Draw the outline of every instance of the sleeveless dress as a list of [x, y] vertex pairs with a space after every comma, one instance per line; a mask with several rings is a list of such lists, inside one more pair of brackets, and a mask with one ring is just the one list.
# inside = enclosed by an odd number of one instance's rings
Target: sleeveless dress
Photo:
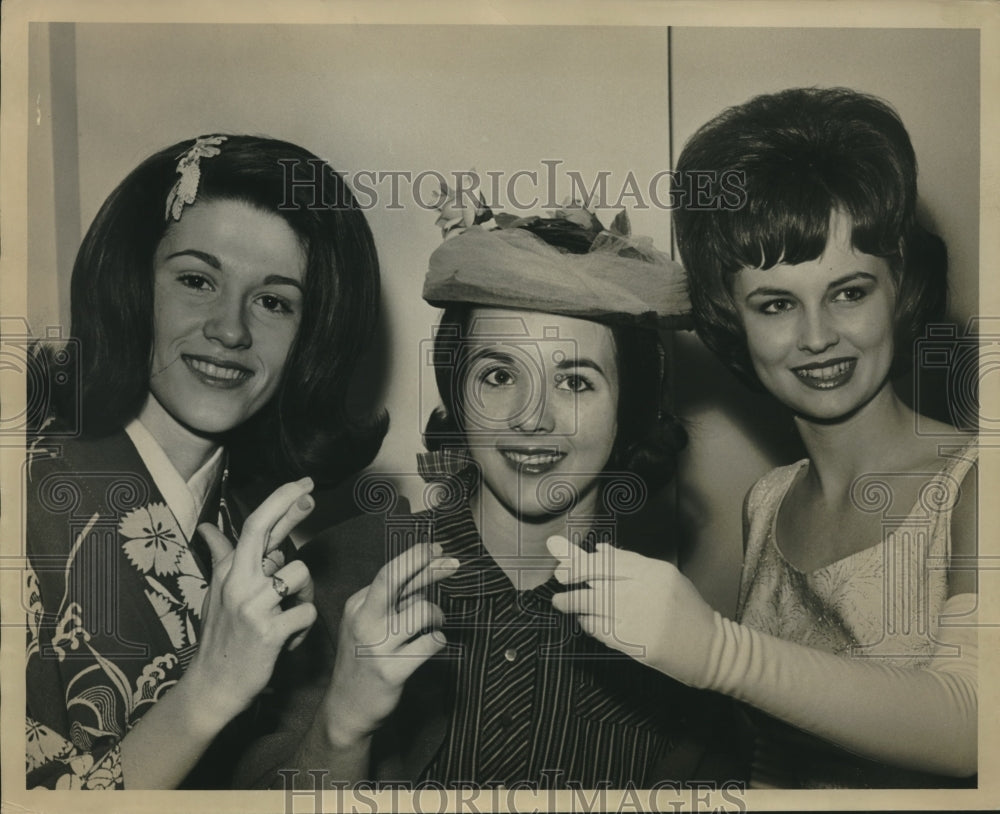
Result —
[[[775, 530], [779, 506], [795, 481], [809, 466], [808, 459], [770, 471], [751, 488], [747, 503], [748, 530], [736, 620], [766, 634], [843, 656], [880, 659], [897, 666], [917, 668], [927, 666], [938, 643], [935, 634], [947, 594], [947, 570], [951, 555], [951, 512], [958, 499], [963, 478], [977, 460], [977, 438], [965, 445], [944, 449], [945, 465], [920, 488], [917, 499], [906, 515], [892, 514], [891, 485], [878, 473], [857, 480], [852, 489], [852, 499], [862, 510], [881, 514], [884, 530], [881, 541], [811, 572], [802, 572], [786, 560], [777, 545]], [[907, 770], [867, 760], [747, 706], [754, 739], [752, 786], [764, 788], [871, 788], [950, 787], [970, 782]]]

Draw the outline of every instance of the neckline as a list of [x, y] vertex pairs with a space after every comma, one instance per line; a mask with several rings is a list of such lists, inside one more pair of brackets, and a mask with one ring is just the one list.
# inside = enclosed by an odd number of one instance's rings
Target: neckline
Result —
[[[552, 572], [545, 580], [530, 588], [519, 587], [486, 546], [476, 521], [471, 503], [474, 493], [484, 485], [477, 477], [479, 468], [467, 453], [460, 450], [455, 455], [449, 455], [453, 450], [446, 449], [443, 454], [439, 452], [418, 456], [418, 467], [422, 467], [421, 474], [429, 482], [457, 479], [458, 494], [443, 507], [430, 508], [426, 511], [432, 516], [460, 516], [462, 530], [451, 539], [442, 541], [443, 554], [460, 560], [460, 567], [455, 573], [441, 581], [439, 585], [444, 592], [458, 595], [473, 590], [478, 594], [511, 591], [525, 598], [538, 597], [547, 601], [556, 593], [567, 590]], [[594, 530], [590, 529], [585, 537], [598, 543]], [[472, 537], [465, 539], [470, 530]]]
[[460, 561], [460, 568], [437, 584], [444, 593], [458, 597], [497, 595], [510, 592], [522, 597], [520, 601], [541, 602], [545, 607], [555, 594], [570, 589], [561, 583], [553, 573], [544, 581], [530, 588], [519, 588], [486, 547], [476, 525], [468, 499], [463, 499], [459, 505], [441, 514], [460, 517], [460, 529], [457, 534], [441, 542], [444, 556], [454, 557]]
[[[859, 555], [871, 552], [885, 545], [885, 537], [869, 545], [810, 570], [803, 570], [790, 561], [781, 549], [777, 533], [777, 520], [785, 500], [796, 482], [808, 469], [811, 462], [809, 458], [805, 458], [792, 465], [796, 467], [780, 498], [771, 518], [769, 533], [773, 547], [783, 563], [797, 574], [808, 576], [821, 572]], [[945, 465], [936, 471], [928, 483], [949, 475], [959, 462], [965, 459], [968, 451], [978, 441], [978, 436], [974, 435], [965, 444], [949, 447], [958, 451], [954, 455], [948, 455]], [[910, 517], [921, 505], [920, 495], [923, 489], [921, 489], [904, 517]], [[942, 457], [940, 450], [948, 445], [940, 445], [938, 457]], [[891, 529], [898, 528], [898, 524]]]
[[444, 555], [458, 559], [461, 565], [456, 572], [440, 582], [439, 586], [444, 592], [458, 596], [471, 593], [477, 596], [513, 592], [523, 596], [539, 595], [545, 596], [546, 591], [551, 591], [558, 582], [553, 574], [544, 582], [530, 589], [519, 589], [512, 581], [508, 575], [485, 546], [475, 523], [467, 495], [457, 510], [461, 519], [461, 531], [450, 539], [441, 541]]
[[209, 494], [223, 468], [223, 447], [218, 447], [209, 459], [188, 479], [184, 479], [154, 435], [139, 418], [135, 418], [123, 429], [150, 475], [168, 509], [173, 515], [185, 539], [190, 541]]

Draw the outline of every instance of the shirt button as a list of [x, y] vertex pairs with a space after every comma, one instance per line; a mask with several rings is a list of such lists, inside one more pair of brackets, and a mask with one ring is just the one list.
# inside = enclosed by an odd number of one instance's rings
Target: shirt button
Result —
[[509, 662], [514, 662], [517, 658], [518, 653], [516, 649], [512, 648], [507, 648], [504, 653], [504, 658]]

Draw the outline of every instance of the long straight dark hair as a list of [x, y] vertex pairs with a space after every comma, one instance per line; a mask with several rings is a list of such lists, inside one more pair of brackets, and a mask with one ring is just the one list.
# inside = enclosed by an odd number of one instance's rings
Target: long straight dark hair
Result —
[[[221, 144], [219, 154], [201, 159], [197, 200], [234, 199], [283, 218], [297, 234], [308, 252], [301, 322], [277, 392], [259, 413], [222, 439], [229, 450], [232, 474], [282, 479], [311, 475], [322, 483], [338, 482], [369, 463], [379, 449], [389, 421], [383, 410], [359, 417], [349, 415], [346, 403], [349, 383], [360, 357], [372, 337], [378, 318], [380, 285], [378, 261], [372, 236], [362, 211], [342, 178], [325, 162], [296, 144], [262, 137], [231, 135]], [[79, 381], [55, 393], [56, 413], [80, 410], [82, 434], [96, 438], [119, 430], [137, 415], [148, 393], [153, 324], [153, 255], [171, 222], [165, 213], [168, 194], [177, 179], [177, 160], [196, 143], [192, 139], [171, 146], [146, 159], [121, 182], [104, 203], [83, 240], [74, 265], [71, 287], [71, 348], [79, 354]]]

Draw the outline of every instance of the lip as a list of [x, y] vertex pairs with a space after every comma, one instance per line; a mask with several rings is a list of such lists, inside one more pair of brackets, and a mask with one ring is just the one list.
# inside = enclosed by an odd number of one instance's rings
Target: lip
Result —
[[852, 357], [844, 357], [815, 362], [791, 368], [792, 372], [800, 382], [811, 388], [818, 390], [831, 390], [846, 384], [852, 377], [857, 365], [857, 359]]
[[510, 467], [523, 474], [536, 475], [544, 474], [555, 468], [568, 454], [560, 451], [557, 447], [543, 446], [500, 446], [497, 450]]
[[213, 357], [190, 354], [182, 354], [182, 358], [187, 367], [200, 381], [209, 386], [224, 389], [232, 389], [240, 387], [254, 375], [253, 371], [246, 367], [237, 363]]

